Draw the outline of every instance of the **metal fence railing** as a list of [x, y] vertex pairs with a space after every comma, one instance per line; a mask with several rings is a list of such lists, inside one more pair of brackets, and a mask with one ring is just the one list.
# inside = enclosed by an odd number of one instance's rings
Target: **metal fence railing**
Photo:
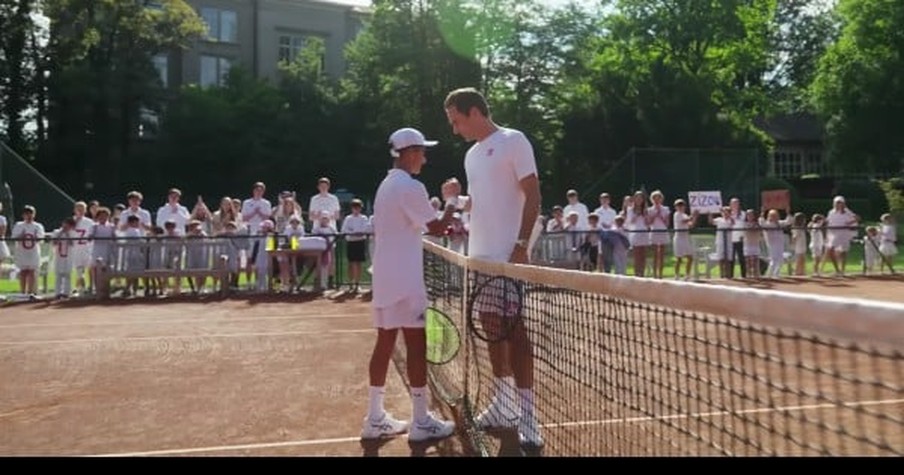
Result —
[[[293, 293], [348, 289], [367, 291], [371, 278], [369, 270], [373, 247], [373, 236], [369, 234], [310, 235], [294, 238], [283, 236], [238, 234], [211, 237], [201, 236], [145, 236], [84, 239], [64, 236], [22, 239], [0, 238], [11, 251], [9, 256], [0, 256], [0, 294], [10, 298], [31, 298], [21, 287], [20, 251], [26, 249], [38, 256], [32, 265], [37, 296], [70, 296], [74, 293], [95, 295], [99, 297], [183, 293], [201, 294], [270, 293]], [[824, 252], [814, 249], [811, 233], [807, 230], [805, 248], [795, 244], [791, 227], [775, 230], [756, 229], [751, 232], [762, 234], [755, 245], [733, 242], [735, 230], [696, 228], [686, 231], [669, 230], [616, 233], [612, 231], [559, 231], [542, 233], [531, 248], [531, 263], [535, 265], [666, 278], [709, 279], [724, 277], [758, 277], [785, 275], [834, 274], [834, 264], [822, 260]], [[850, 248], [846, 258], [848, 272], [895, 272], [893, 255], [883, 256], [881, 240], [866, 240], [863, 226], [833, 229], [846, 232]], [[769, 243], [769, 232], [780, 235], [781, 251], [777, 258]], [[78, 289], [79, 267], [84, 268], [84, 290]], [[357, 279], [353, 275], [350, 254], [357, 256]], [[363, 242], [351, 253], [349, 242]], [[449, 245], [446, 238], [433, 239], [440, 244]], [[744, 270], [745, 264], [754, 266], [760, 271]], [[829, 243], [823, 230], [823, 244]], [[777, 259], [778, 269], [770, 268]]]

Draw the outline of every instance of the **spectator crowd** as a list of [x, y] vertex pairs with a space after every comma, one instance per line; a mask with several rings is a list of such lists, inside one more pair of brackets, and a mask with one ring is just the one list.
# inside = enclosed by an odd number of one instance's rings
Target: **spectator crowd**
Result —
[[[306, 263], [286, 255], [272, 256], [267, 252], [284, 245], [294, 248], [308, 236], [318, 236], [327, 247], [315, 265], [329, 272], [326, 286], [332, 287], [336, 239], [344, 239], [350, 287], [357, 292], [371, 249], [372, 224], [360, 200], [353, 200], [345, 217], [338, 197], [330, 192], [331, 181], [324, 176], [317, 181], [318, 193], [310, 197], [306, 212], [294, 191], [281, 191], [275, 204], [267, 200], [265, 183], [255, 182], [247, 199], [224, 196], [213, 206], [198, 195], [190, 211], [183, 203], [181, 189], [168, 189], [166, 202], [153, 213], [144, 207], [144, 197], [138, 190], [127, 193], [126, 203], [107, 208], [96, 201], [74, 203], [73, 215], [47, 230], [38, 220], [36, 208], [26, 205], [6, 239], [8, 224], [0, 213], [0, 263], [13, 261], [22, 294], [36, 295], [36, 274], [44, 259], [39, 242], [50, 241], [58, 298], [89, 291], [99, 263], [114, 262], [113, 242], [130, 239], [154, 239], [182, 245], [164, 245], [155, 257], [119, 256], [126, 267], [150, 269], [177, 266], [200, 268], [211, 265], [216, 255], [227, 255], [231, 286], [237, 287], [241, 273], [258, 290], [266, 292], [275, 281], [280, 291], [293, 291]], [[692, 240], [692, 230], [704, 223], [715, 228], [715, 236], [705, 256], [717, 264], [722, 278], [734, 278], [736, 266], [742, 278], [779, 277], [784, 263], [790, 263], [794, 275], [805, 275], [807, 255], [813, 260], [813, 275], [822, 275], [829, 264], [835, 275], [845, 275], [848, 250], [856, 240], [861, 218], [848, 207], [843, 196], [835, 196], [827, 213], [808, 216], [790, 209], [745, 209], [735, 196], [718, 213], [702, 216], [683, 199], [674, 199], [669, 207], [662, 191], [639, 191], [623, 197], [619, 206], [613, 206], [610, 193], [599, 194], [599, 206], [592, 210], [579, 200], [577, 190], [567, 190], [565, 204], [553, 206], [549, 215], [539, 218], [529, 247], [545, 246], [554, 235], [565, 242], [569, 260], [589, 271], [627, 275], [630, 260], [634, 276], [663, 279], [666, 257], [674, 256], [674, 278], [688, 279], [700, 246]], [[448, 203], [457, 209], [444, 237], [425, 238], [466, 255], [469, 229], [468, 198], [455, 177], [443, 182], [440, 195], [430, 199], [439, 217]], [[862, 239], [865, 270], [875, 272], [897, 255], [895, 221], [889, 213], [884, 213], [878, 226], [868, 226]], [[180, 278], [174, 281], [149, 279], [143, 287], [148, 294], [180, 291]], [[214, 238], [220, 247], [206, 253], [189, 244], [196, 238]], [[138, 291], [139, 283], [130, 279], [124, 291], [127, 296]], [[203, 289], [206, 280], [200, 277], [194, 285]], [[69, 282], [74, 271], [74, 286]]]

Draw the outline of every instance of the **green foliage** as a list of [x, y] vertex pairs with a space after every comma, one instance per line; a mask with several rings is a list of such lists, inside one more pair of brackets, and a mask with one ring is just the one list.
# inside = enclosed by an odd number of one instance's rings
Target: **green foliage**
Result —
[[900, 178], [888, 179], [890, 180], [879, 181], [878, 184], [886, 197], [887, 211], [899, 216], [904, 216], [904, 179]]
[[574, 82], [575, 94], [564, 120], [564, 135], [559, 152], [569, 162], [561, 171], [572, 170], [574, 183], [583, 183], [582, 177], [601, 173], [632, 147], [721, 148], [766, 146], [765, 136], [752, 125], [752, 119], [766, 109], [767, 99], [763, 74], [769, 62], [766, 38], [773, 23], [774, 1], [679, 2], [640, 0], [622, 0], [616, 3], [617, 10], [602, 21], [603, 33], [590, 42], [586, 53], [582, 80]]
[[846, 171], [868, 171], [899, 173], [904, 159], [904, 134], [900, 133], [900, 118], [904, 113], [904, 83], [900, 80], [904, 65], [904, 2], [889, 0], [840, 0], [836, 9], [844, 27], [837, 42], [830, 47], [820, 61], [815, 79], [810, 89], [815, 108], [827, 122], [831, 149], [831, 158], [836, 165]]
[[44, 11], [51, 21], [51, 35], [46, 54], [53, 60], [47, 62], [48, 124], [48, 142], [43, 145], [40, 158], [55, 181], [77, 195], [86, 190], [86, 183], [120, 183], [125, 173], [134, 168], [132, 158], [142, 109], [161, 112], [166, 95], [151, 61], [153, 55], [184, 47], [204, 31], [204, 25], [191, 6], [182, 0], [166, 0], [159, 2], [161, 8], [149, 8], [142, 2], [75, 0], [47, 0]]

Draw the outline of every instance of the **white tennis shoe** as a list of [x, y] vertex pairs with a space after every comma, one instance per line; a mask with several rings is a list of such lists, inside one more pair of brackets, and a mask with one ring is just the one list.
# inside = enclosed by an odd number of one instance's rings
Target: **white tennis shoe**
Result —
[[408, 436], [408, 440], [414, 442], [420, 442], [432, 439], [441, 439], [453, 435], [455, 428], [455, 424], [450, 421], [445, 421], [438, 418], [432, 413], [428, 413], [427, 417], [423, 420], [415, 421], [410, 428]]
[[544, 441], [540, 433], [540, 428], [535, 415], [532, 412], [531, 414], [522, 416], [518, 425], [518, 432], [519, 442], [521, 446], [533, 447], [538, 448], [543, 447]]
[[405, 433], [409, 427], [407, 422], [393, 418], [391, 414], [384, 412], [383, 418], [376, 420], [372, 420], [368, 417], [365, 417], [361, 434], [361, 439], [377, 439], [383, 437], [388, 437]]
[[515, 428], [519, 423], [519, 414], [515, 409], [505, 404], [498, 403], [498, 399], [493, 398], [489, 406], [481, 413], [477, 416], [476, 420], [477, 428], [484, 429], [498, 428], [502, 429], [509, 428]]

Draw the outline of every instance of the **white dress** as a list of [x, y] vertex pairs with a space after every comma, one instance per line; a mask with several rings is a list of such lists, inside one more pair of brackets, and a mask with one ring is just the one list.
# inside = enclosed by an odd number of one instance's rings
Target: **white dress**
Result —
[[879, 250], [882, 255], [889, 256], [893, 256], [897, 255], [896, 240], [896, 231], [894, 225], [885, 224], [881, 226], [880, 235], [880, 241]]
[[689, 216], [683, 212], [677, 211], [674, 214], [674, 228], [675, 232], [673, 238], [673, 250], [675, 257], [684, 257], [693, 255], [693, 249], [688, 231], [689, 227], [687, 223]]
[[625, 228], [628, 232], [629, 241], [632, 247], [648, 246], [651, 244], [650, 237], [649, 228], [646, 223], [646, 216], [642, 214], [636, 214], [633, 208], [629, 208], [626, 213]]
[[820, 226], [813, 226], [812, 223], [809, 227], [810, 239], [809, 249], [813, 258], [821, 258], [825, 251], [825, 237], [823, 228]]
[[649, 227], [651, 231], [650, 233], [650, 243], [654, 245], [665, 245], [669, 243], [668, 222], [670, 211], [667, 206], [662, 205], [657, 213], [656, 207], [652, 206], [647, 209], [648, 216], [652, 221]]

